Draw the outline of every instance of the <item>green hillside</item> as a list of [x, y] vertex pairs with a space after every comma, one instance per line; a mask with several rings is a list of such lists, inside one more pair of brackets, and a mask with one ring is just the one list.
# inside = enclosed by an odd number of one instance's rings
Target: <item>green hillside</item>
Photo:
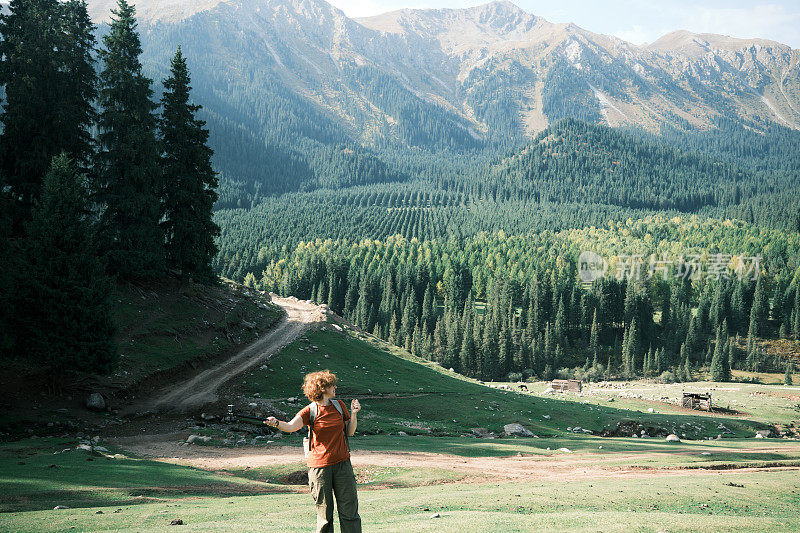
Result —
[[752, 177], [733, 165], [724, 163], [706, 154], [635, 137], [622, 131], [572, 120], [565, 120], [554, 125], [539, 134], [529, 147], [499, 162], [492, 176], [513, 197], [532, 197], [539, 201], [580, 201], [659, 210], [672, 209], [694, 211], [703, 206], [719, 206], [739, 203], [743, 197], [750, 197], [758, 185]]
[[182, 284], [176, 280], [164, 279], [158, 281], [118, 284], [112, 299], [114, 321], [117, 328], [116, 342], [119, 347], [119, 364], [110, 377], [115, 386], [122, 388], [129, 387], [154, 374], [163, 374], [188, 365], [193, 366], [226, 354], [231, 354], [256, 338], [258, 334], [275, 324], [283, 314], [282, 310], [258, 292], [234, 283], [226, 282], [211, 286], [194, 283]]
[[499, 390], [466, 378], [372, 337], [351, 331], [339, 332], [329, 326], [308, 334], [271, 358], [267, 368], [253, 371], [234, 387], [245, 398], [251, 398], [257, 393], [260, 398], [269, 400], [290, 417], [307, 403], [300, 390], [303, 376], [308, 372], [328, 368], [339, 377], [338, 397], [348, 402], [353, 398], [359, 398], [363, 409], [359, 419], [358, 434], [397, 434], [402, 431], [409, 435], [469, 436], [471, 428], [484, 428], [501, 436], [505, 424], [520, 423], [540, 437], [561, 437], [573, 434], [568, 428], [584, 428], [596, 434], [615, 428], [620, 421], [635, 420], [650, 428], [679, 433], [680, 425], [690, 423], [695, 428], [688, 434], [695, 438], [718, 435], [721, 421], [738, 436], [752, 436], [763, 424], [741, 419], [694, 415], [658, 415], [594, 404], [570, 395], [570, 401]]

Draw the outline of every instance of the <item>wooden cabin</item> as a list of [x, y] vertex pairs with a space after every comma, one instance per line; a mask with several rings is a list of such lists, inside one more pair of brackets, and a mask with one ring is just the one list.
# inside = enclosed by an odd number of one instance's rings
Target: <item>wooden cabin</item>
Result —
[[684, 392], [682, 398], [682, 407], [691, 409], [712, 412], [712, 402], [710, 393], [690, 393]]
[[562, 392], [582, 392], [582, 384], [581, 380], [576, 380], [572, 379], [568, 380], [556, 379], [551, 381], [551, 386], [555, 391]]

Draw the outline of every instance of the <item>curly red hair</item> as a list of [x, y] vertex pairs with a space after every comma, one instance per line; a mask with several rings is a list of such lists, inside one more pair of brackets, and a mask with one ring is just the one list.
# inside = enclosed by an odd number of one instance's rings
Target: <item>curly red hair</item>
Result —
[[336, 376], [330, 371], [326, 369], [321, 371], [310, 373], [305, 376], [302, 388], [304, 394], [310, 401], [314, 402], [322, 400], [326, 388], [337, 384], [338, 380]]

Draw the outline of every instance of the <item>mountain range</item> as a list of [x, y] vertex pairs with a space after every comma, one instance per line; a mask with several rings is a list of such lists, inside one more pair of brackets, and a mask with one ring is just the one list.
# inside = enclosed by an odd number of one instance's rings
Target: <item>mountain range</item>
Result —
[[[444, 120], [457, 143], [471, 142], [462, 132], [477, 140], [510, 135], [531, 136], [559, 118], [571, 117], [612, 126], [637, 126], [656, 132], [663, 124], [685, 128], [709, 128], [718, 117], [749, 121], [757, 126], [773, 122], [795, 129], [800, 127], [800, 51], [773, 41], [677, 31], [641, 47], [614, 37], [593, 33], [572, 24], [553, 24], [503, 0], [467, 9], [406, 9], [367, 18], [352, 19], [323, 0], [208, 0], [197, 2], [182, 0], [136, 0], [147, 58], [151, 60], [180, 44], [202, 78], [205, 64], [224, 71], [215, 74], [236, 83], [265, 74], [283, 89], [320, 110], [362, 144], [413, 136], [404, 130], [405, 114], [432, 114]], [[108, 19], [113, 0], [94, 0], [89, 2], [91, 15], [99, 22]]]

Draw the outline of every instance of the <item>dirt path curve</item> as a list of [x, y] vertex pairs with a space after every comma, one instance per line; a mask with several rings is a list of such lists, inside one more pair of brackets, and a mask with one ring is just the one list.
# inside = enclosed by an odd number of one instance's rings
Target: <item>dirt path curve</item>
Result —
[[[614, 477], [631, 478], [643, 478], [657, 476], [688, 476], [721, 474], [730, 470], [687, 469], [675, 467], [641, 469], [631, 465], [646, 458], [663, 456], [663, 453], [608, 452], [602, 456], [596, 453], [576, 453], [548, 456], [466, 457], [435, 453], [408, 451], [378, 451], [356, 450], [351, 457], [355, 467], [375, 466], [384, 467], [437, 468], [465, 474], [470, 482], [503, 481], [538, 481], [565, 479], [588, 479]], [[282, 465], [304, 462], [300, 446], [278, 446], [267, 448], [232, 448], [201, 446], [187, 446], [182, 444], [186, 432], [115, 439], [114, 444], [135, 455], [160, 461], [211, 470]], [[750, 450], [764, 452], [781, 452], [784, 448], [764, 446]], [[767, 470], [800, 470], [800, 467], [774, 467]], [[757, 467], [736, 469], [737, 472], [765, 470]], [[701, 453], [678, 450], [677, 456]], [[720, 448], [717, 452], [742, 450]]]
[[273, 302], [283, 308], [286, 314], [280, 321], [263, 336], [217, 367], [208, 369], [181, 383], [171, 385], [156, 393], [154, 397], [140, 404], [132, 406], [126, 411], [133, 412], [150, 412], [170, 410], [184, 411], [202, 406], [217, 400], [216, 392], [225, 382], [259, 364], [263, 364], [272, 355], [296, 339], [314, 324], [325, 320], [325, 311], [319, 306], [292, 298], [283, 298], [273, 297]]

